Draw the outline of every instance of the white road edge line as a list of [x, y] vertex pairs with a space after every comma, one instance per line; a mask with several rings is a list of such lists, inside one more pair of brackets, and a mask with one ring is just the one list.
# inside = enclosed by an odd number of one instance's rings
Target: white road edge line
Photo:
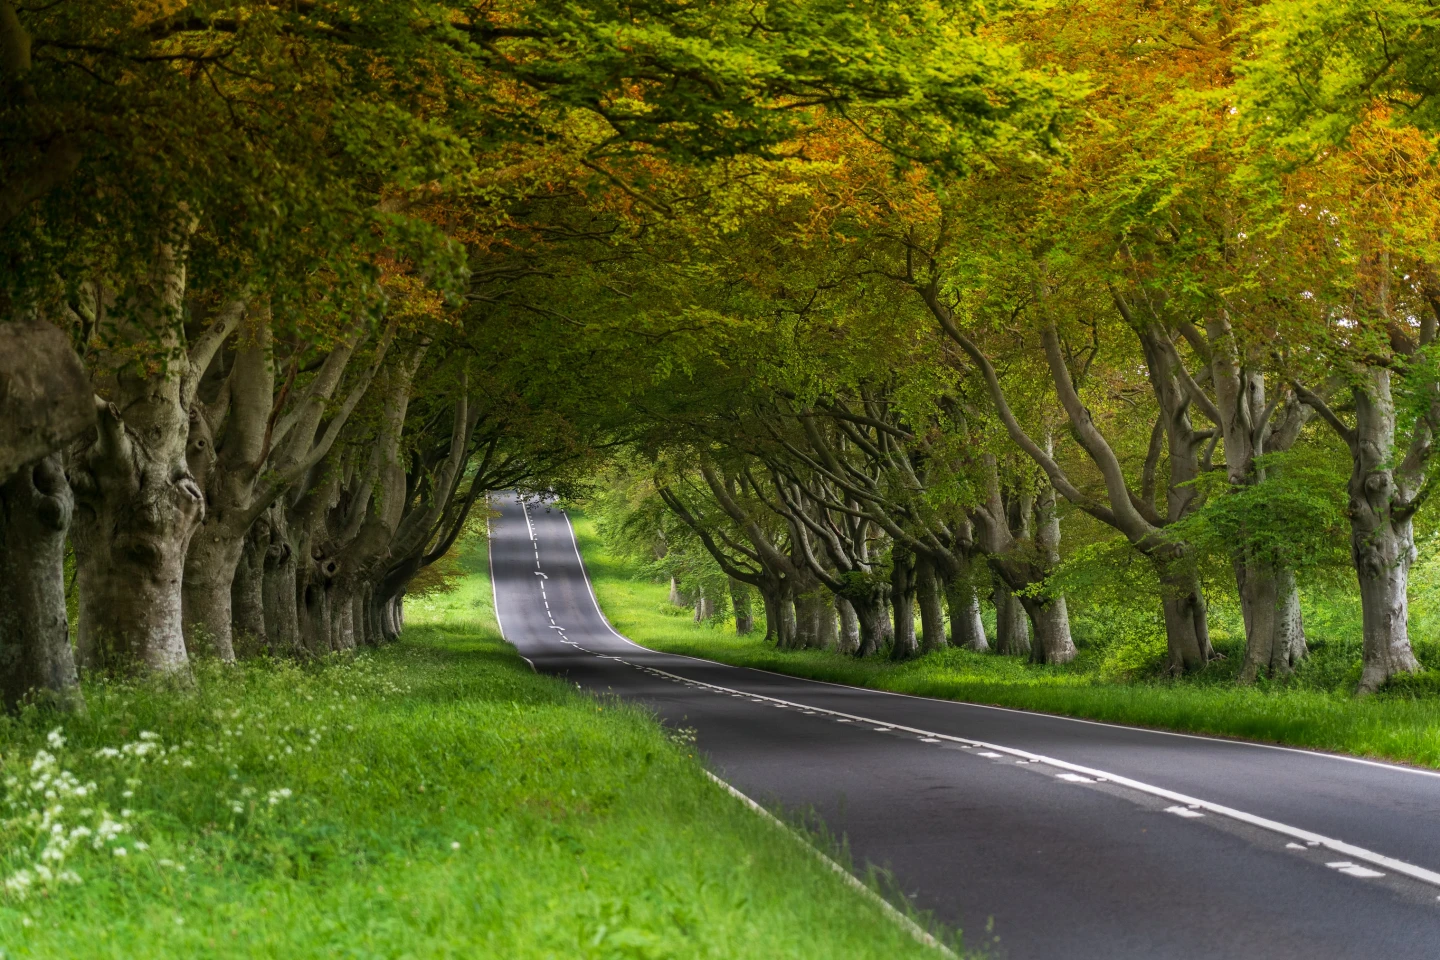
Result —
[[712, 781], [768, 822], [777, 827], [803, 846], [819, 860], [843, 879], [846, 883], [873, 903], [921, 944], [935, 949], [948, 957], [958, 960], [957, 955], [931, 934], [873, 890], [840, 864], [815, 847], [803, 836], [784, 823], [758, 803], [724, 780], [707, 770], [704, 774]]
[[[1440, 873], [1329, 837], [1220, 804], [1193, 797], [1106, 771], [1088, 767], [1010, 747], [896, 724], [889, 724], [893, 729], [1001, 752], [1013, 756], [1040, 762], [1059, 769], [1098, 778], [1162, 799], [1212, 813], [1344, 854], [1388, 869], [1440, 888]], [[633, 642], [616, 631], [605, 616], [598, 603], [568, 515], [562, 511], [589, 594], [602, 621], [617, 638], [647, 653], [656, 653]], [[747, 692], [745, 696], [808, 709], [845, 719], [879, 725], [885, 722], [870, 718]], [[730, 693], [742, 693], [735, 689], [688, 679], [656, 668], [656, 673]], [[734, 666], [685, 657], [720, 666]]]

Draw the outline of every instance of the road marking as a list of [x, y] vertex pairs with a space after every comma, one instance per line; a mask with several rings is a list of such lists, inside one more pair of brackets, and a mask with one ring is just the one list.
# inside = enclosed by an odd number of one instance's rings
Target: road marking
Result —
[[[895, 724], [891, 728], [915, 734], [934, 737], [962, 745], [982, 747], [988, 750], [1039, 761], [1062, 770], [1103, 779], [1145, 794], [1184, 805], [1192, 815], [1198, 809], [1305, 842], [1310, 846], [1319, 846], [1440, 888], [1440, 873], [1350, 843], [1214, 802], [1204, 800], [1128, 777], [1011, 747]], [[658, 656], [674, 656], [728, 669], [736, 669], [732, 666], [698, 658], [661, 654], [638, 645], [615, 630], [601, 610], [578, 546], [573, 526], [565, 515], [575, 554], [593, 604], [601, 621], [614, 636], [643, 653]], [[877, 725], [879, 720], [813, 706], [790, 702], [792, 706], [805, 707], [835, 717], [841, 722], [857, 721]], [[1335, 757], [1390, 769], [1440, 776], [1440, 772], [1415, 771], [1405, 768], [1345, 757]], [[1182, 734], [1173, 735], [1213, 742], [1245, 744], [1245, 741], [1232, 741]], [[1289, 748], [1277, 748], [1314, 756], [1333, 756]], [[716, 689], [737, 693], [742, 692], [731, 688], [701, 682]], [[813, 682], [854, 690], [858, 688], [821, 681]], [[900, 694], [895, 695], [935, 702], [951, 702]], [[779, 699], [748, 694], [753, 699]], [[1028, 712], [1004, 708], [994, 708], [1020, 713]], [[798, 678], [777, 674], [793, 682]], [[880, 693], [892, 693], [888, 691], [865, 691]], [[1164, 731], [1149, 731], [1171, 735]], [[982, 757], [988, 753], [976, 752]]]
[[846, 883], [882, 909], [885, 914], [903, 928], [920, 943], [933, 948], [948, 957], [958, 960], [956, 954], [907, 916], [831, 858], [816, 848], [802, 835], [790, 828], [758, 803], [728, 783], [709, 771], [705, 771], [706, 776], [767, 821], [778, 827], [804, 846], [823, 863], [840, 876]]
[[1292, 842], [1287, 842], [1286, 847], [1287, 849], [1306, 850], [1307, 848], [1306, 846]]
[[845, 690], [926, 701], [931, 703], [1013, 713], [1061, 721], [1133, 731], [1139, 733], [1204, 741], [1210, 743], [1294, 753], [1310, 757], [1335, 760], [1375, 767], [1388, 771], [1440, 778], [1440, 770], [1429, 770], [1344, 755], [1246, 740], [1194, 734], [1074, 717], [1034, 710], [1025, 710], [969, 701], [936, 698], [875, 688], [862, 687], [798, 676], [752, 667], [742, 668], [712, 660], [680, 654], [663, 654], [640, 645], [616, 631], [600, 607], [578, 546], [578, 541], [568, 515], [562, 511], [572, 542], [573, 549], [594, 608], [607, 630], [619, 640], [645, 653], [677, 658], [733, 670], [752, 670], [794, 682], [835, 687]]
[[1057, 779], [1065, 780], [1069, 782], [1086, 783], [1096, 782], [1094, 779], [1077, 774], [1071, 773], [1062, 773], [1057, 775]]
[[[1201, 810], [1307, 842], [1311, 846], [1321, 846], [1440, 888], [1440, 873], [1317, 833], [1130, 778], [1014, 748], [896, 724], [889, 728], [969, 746], [987, 748], [975, 751], [977, 756], [996, 758], [1008, 755], [1043, 763], [1061, 770], [1108, 781], [1158, 798], [1170, 800], [1177, 805], [1166, 810], [1186, 819], [1206, 816]], [[876, 719], [810, 706], [815, 711], [833, 716], [840, 722], [880, 723]], [[751, 694], [752, 699], [763, 700], [778, 699]], [[695, 682], [723, 690], [732, 689], [697, 681]], [[791, 702], [792, 706], [804, 706]]]
[[1328, 862], [1327, 867], [1335, 869], [1344, 874], [1360, 878], [1377, 878], [1385, 876], [1384, 873], [1360, 866], [1348, 861]]
[[894, 729], [891, 727], [880, 726], [882, 727], [874, 727], [873, 730], [877, 732], [890, 732]]
[[920, 738], [920, 742], [931, 743], [937, 743], [941, 742], [939, 739], [931, 737], [924, 737]]

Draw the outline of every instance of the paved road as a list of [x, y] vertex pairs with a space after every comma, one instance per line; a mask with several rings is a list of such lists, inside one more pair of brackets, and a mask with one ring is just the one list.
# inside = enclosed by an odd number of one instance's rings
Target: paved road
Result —
[[611, 631], [593, 601], [567, 519], [559, 510], [497, 497], [490, 549], [504, 636], [540, 670], [649, 705], [666, 723], [694, 728], [712, 771], [771, 809], [812, 810], [832, 834], [845, 837], [855, 862], [889, 869], [899, 890], [947, 925], [964, 930], [967, 947], [988, 944], [999, 958], [1126, 958], [1440, 958], [1440, 775], [1301, 751], [1135, 729], [808, 681], [642, 649]]

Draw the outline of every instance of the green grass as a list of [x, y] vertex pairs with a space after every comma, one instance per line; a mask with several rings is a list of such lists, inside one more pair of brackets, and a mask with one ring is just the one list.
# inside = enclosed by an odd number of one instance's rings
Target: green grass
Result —
[[590, 519], [576, 513], [577, 535], [602, 608], [617, 630], [646, 647], [794, 675], [918, 695], [990, 704], [1120, 723], [1257, 740], [1440, 767], [1440, 698], [1433, 693], [1434, 669], [1407, 688], [1419, 695], [1400, 692], [1358, 700], [1343, 691], [1353, 685], [1353, 649], [1319, 650], [1295, 682], [1239, 687], [1232, 681], [1239, 650], [1232, 649], [1228, 665], [1189, 680], [1116, 680], [1106, 671], [1103, 651], [1083, 648], [1075, 664], [1057, 667], [1032, 665], [1013, 658], [948, 649], [900, 664], [877, 658], [863, 660], [822, 650], [782, 651], [764, 641], [760, 631], [738, 638], [727, 625], [693, 622], [690, 611], [669, 605], [666, 585], [648, 581], [640, 565], [609, 553]]
[[[561, 681], [536, 675], [497, 637], [481, 545], [464, 558], [472, 574], [454, 593], [409, 606], [411, 627], [399, 645], [311, 667], [275, 662], [200, 666], [192, 689], [90, 683], [88, 717], [59, 719], [32, 712], [0, 723], [0, 882], [27, 871], [33, 881], [25, 892], [0, 886], [0, 957], [624, 957], [933, 957], [804, 851], [705, 779], [683, 736], [671, 735], [644, 713], [584, 696]], [[114, 837], [78, 836], [62, 860], [43, 861], [53, 876], [71, 870], [78, 882], [44, 881], [35, 866], [52, 834], [45, 809], [66, 835], [110, 821], [125, 825]]]

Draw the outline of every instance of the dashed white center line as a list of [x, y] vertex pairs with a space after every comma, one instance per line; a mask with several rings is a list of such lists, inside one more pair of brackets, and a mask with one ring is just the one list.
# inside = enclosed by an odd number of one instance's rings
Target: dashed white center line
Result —
[[1183, 818], [1199, 818], [1204, 816], [1204, 814], [1186, 807], [1175, 805], [1166, 808], [1166, 812], [1174, 814]]
[[991, 751], [978, 751], [976, 755], [989, 758], [999, 758], [1003, 756], [1003, 754]]
[[1384, 873], [1361, 866], [1349, 861], [1327, 862], [1327, 866], [1349, 876], [1367, 879], [1383, 877]]
[[1056, 775], [1058, 779], [1064, 780], [1069, 782], [1086, 783], [1091, 783], [1096, 782], [1094, 779], [1077, 774], [1069, 773], [1062, 773]]
[[874, 727], [873, 730], [877, 732], [892, 732], [893, 728], [889, 727]]
[[937, 738], [925, 737], [923, 738], [919, 738], [920, 742], [929, 743], [938, 743], [943, 742]]

